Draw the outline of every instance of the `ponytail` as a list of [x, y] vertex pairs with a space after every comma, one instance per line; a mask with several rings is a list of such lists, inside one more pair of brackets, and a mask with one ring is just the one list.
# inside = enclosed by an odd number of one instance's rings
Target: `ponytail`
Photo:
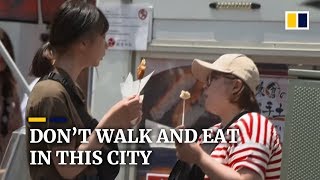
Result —
[[52, 49], [49, 42], [45, 44], [40, 48], [39, 48], [34, 57], [33, 60], [30, 72], [30, 76], [31, 75], [38, 77], [42, 77], [48, 74], [54, 69], [53, 62], [54, 59], [52, 53]]

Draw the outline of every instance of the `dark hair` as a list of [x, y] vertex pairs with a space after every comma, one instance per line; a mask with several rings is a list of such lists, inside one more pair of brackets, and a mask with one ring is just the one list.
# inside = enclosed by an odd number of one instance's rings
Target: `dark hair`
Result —
[[241, 80], [243, 85], [241, 89], [235, 94], [231, 97], [231, 102], [236, 103], [239, 107], [240, 109], [244, 109], [250, 112], [256, 112], [260, 113], [260, 107], [256, 99], [255, 95], [252, 91], [247, 84], [240, 79]]
[[[3, 84], [4, 82], [5, 86], [3, 86], [3, 94], [1, 94], [5, 97], [9, 97], [13, 96], [14, 92], [16, 92], [16, 82], [9, 67], [7, 65], [6, 68], [5, 67], [4, 71], [0, 72], [0, 74], [3, 80]], [[4, 46], [14, 61], [14, 58], [15, 60], [13, 49], [13, 47], [9, 37], [5, 31], [1, 28], [0, 29], [0, 38]], [[7, 88], [4, 88], [5, 87]]]
[[[0, 128], [0, 133], [4, 136], [8, 134], [8, 119], [10, 122], [10, 111], [8, 110], [8, 106], [10, 106], [9, 102], [7, 100], [16, 96], [17, 96], [16, 82], [10, 69], [7, 65], [4, 70], [0, 72], [0, 77], [2, 80], [3, 85], [2, 88], [2, 94], [0, 94], [0, 96], [4, 96], [4, 100], [1, 105], [3, 107], [3, 111], [0, 115]], [[0, 29], [0, 39], [2, 42], [4, 46], [14, 61], [14, 56], [13, 47], [11, 42], [8, 36], [5, 31], [1, 28]]]
[[63, 54], [70, 45], [75, 42], [81, 38], [88, 37], [92, 37], [98, 34], [103, 34], [107, 32], [109, 28], [109, 24], [106, 18], [102, 12], [98, 8], [91, 4], [78, 0], [71, 0], [63, 3], [60, 7], [54, 18], [50, 28], [49, 39], [49, 43], [44, 44], [37, 52], [33, 60], [30, 72], [33, 76], [41, 77], [49, 73], [54, 68], [52, 64], [52, 56], [46, 56], [49, 54], [54, 53]]

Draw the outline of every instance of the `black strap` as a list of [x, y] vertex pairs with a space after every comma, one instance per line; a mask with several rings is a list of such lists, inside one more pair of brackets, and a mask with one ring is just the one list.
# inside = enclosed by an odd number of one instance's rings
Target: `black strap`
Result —
[[[98, 123], [98, 121], [97, 120], [92, 118], [89, 114], [86, 107], [86, 104], [79, 96], [75, 91], [77, 89], [73, 86], [73, 82], [71, 82], [66, 78], [61, 75], [54, 72], [50, 72], [47, 76], [45, 76], [39, 80], [39, 81], [48, 79], [56, 81], [63, 85], [66, 90], [68, 93], [74, 106], [75, 107], [80, 118], [85, 127], [85, 128], [89, 128], [93, 131], [96, 127]], [[96, 166], [98, 173], [98, 175], [99, 179], [108, 180], [114, 180], [118, 174], [120, 169], [120, 165], [112, 165], [107, 162], [109, 161], [103, 161], [102, 164]], [[102, 149], [102, 159], [106, 159], [108, 153], [112, 150], [117, 150], [118, 152], [118, 147], [116, 143], [106, 143], [104, 144], [108, 147]], [[119, 159], [116, 155], [111, 157], [113, 161], [113, 162]]]
[[50, 79], [58, 82], [63, 85], [66, 90], [68, 93], [74, 106], [75, 107], [80, 118], [85, 127], [86, 128], [90, 128], [92, 131], [96, 127], [98, 123], [97, 120], [92, 118], [87, 111], [85, 102], [82, 100], [81, 99], [78, 94], [76, 94], [74, 85], [73, 87], [72, 85], [73, 83], [68, 81], [68, 79], [54, 72], [50, 72], [49, 74], [41, 79], [42, 80]]
[[[196, 165], [190, 165], [180, 160], [178, 160], [173, 168], [171, 172], [168, 180], [203, 180], [205, 175], [201, 168]], [[243, 111], [237, 115], [225, 126], [224, 126], [222, 130], [224, 134], [230, 126], [242, 116], [247, 113], [249, 112], [247, 111]], [[211, 153], [220, 142], [213, 144], [215, 143], [202, 144], [201, 146], [203, 149], [207, 154], [211, 154]]]
[[[248, 111], [243, 111], [241, 112], [237, 115], [229, 122], [228, 121], [227, 125], [222, 128], [223, 134], [225, 134], [225, 133], [230, 126], [242, 116], [243, 116], [243, 115], [248, 113]], [[208, 154], [210, 154], [220, 142], [218, 143], [212, 143], [202, 144], [201, 146], [204, 151]]]

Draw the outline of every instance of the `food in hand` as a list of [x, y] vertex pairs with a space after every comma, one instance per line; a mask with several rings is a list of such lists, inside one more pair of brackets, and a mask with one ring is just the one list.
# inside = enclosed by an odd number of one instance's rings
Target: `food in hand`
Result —
[[181, 98], [185, 100], [190, 98], [191, 96], [189, 92], [187, 91], [182, 90], [180, 95], [180, 99]]
[[146, 66], [146, 60], [144, 59], [142, 59], [137, 69], [137, 77], [140, 81], [143, 77], [145, 72]]

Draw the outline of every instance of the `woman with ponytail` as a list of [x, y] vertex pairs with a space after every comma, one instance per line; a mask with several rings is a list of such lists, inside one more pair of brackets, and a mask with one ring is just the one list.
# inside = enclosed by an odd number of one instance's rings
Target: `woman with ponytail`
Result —
[[[232, 137], [230, 133], [225, 136], [227, 142], [221, 142], [209, 149], [207, 148], [201, 149], [206, 145], [202, 143], [204, 138], [201, 136], [198, 143], [187, 144], [187, 143], [176, 144], [177, 155], [179, 159], [193, 165], [193, 166], [186, 179], [199, 180], [204, 179], [205, 175], [209, 179], [216, 179], [227, 180], [234, 179], [239, 180], [280, 179], [280, 169], [282, 153], [280, 141], [275, 128], [269, 120], [260, 114], [259, 106], [255, 98], [256, 89], [259, 84], [259, 73], [257, 68], [253, 61], [245, 55], [239, 54], [226, 54], [219, 57], [215, 62], [211, 63], [195, 59], [192, 64], [192, 72], [195, 77], [206, 85], [206, 99], [205, 106], [208, 111], [220, 117], [222, 122], [212, 127], [212, 133], [213, 137], [218, 133], [218, 129], [222, 129], [228, 132], [227, 129], [235, 129], [239, 132], [236, 136]], [[178, 173], [172, 173], [170, 179], [180, 179], [173, 176]], [[231, 142], [230, 138], [234, 138], [236, 142]]]
[[[101, 165], [59, 165], [59, 159], [54, 152], [63, 150], [70, 151], [90, 151], [101, 150], [103, 156], [109, 151], [118, 149], [116, 144], [102, 144], [98, 142], [96, 131], [93, 129], [122, 129], [133, 127], [132, 120], [141, 119], [141, 105], [139, 96], [133, 96], [120, 101], [108, 110], [100, 121], [93, 119], [87, 110], [83, 93], [76, 81], [81, 71], [86, 68], [99, 65], [108, 47], [105, 41], [105, 37], [109, 27], [108, 21], [104, 15], [97, 7], [79, 0], [71, 0], [63, 3], [52, 22], [49, 35], [49, 42], [43, 45], [37, 52], [33, 60], [30, 73], [35, 76], [40, 78], [39, 82], [35, 85], [29, 97], [26, 110], [26, 117], [47, 117], [46, 123], [27, 123], [27, 140], [28, 146], [27, 153], [30, 154], [30, 151], [52, 151], [51, 164], [39, 166], [29, 165], [32, 180], [87, 179], [114, 180], [119, 171], [119, 166], [107, 164], [106, 157]], [[87, 139], [89, 143], [82, 143], [81, 136], [72, 136], [70, 143], [60, 144], [54, 143], [48, 144], [44, 142], [36, 143], [30, 143], [30, 129], [36, 128], [43, 131], [47, 129], [71, 129], [74, 127], [81, 129], [91, 129], [92, 133]], [[60, 121], [48, 121], [57, 117]], [[66, 162], [71, 162], [67, 157]], [[29, 163], [32, 161], [29, 156]]]

